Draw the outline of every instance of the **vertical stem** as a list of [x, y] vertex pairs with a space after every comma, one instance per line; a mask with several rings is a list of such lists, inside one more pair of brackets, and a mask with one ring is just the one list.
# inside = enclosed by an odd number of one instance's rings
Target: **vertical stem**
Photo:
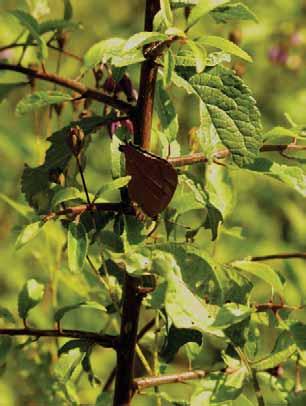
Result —
[[[137, 123], [135, 136], [134, 140], [136, 144], [141, 146], [145, 149], [150, 149], [150, 143], [152, 120], [153, 113], [154, 95], [158, 68], [154, 60], [148, 58], [142, 65], [141, 70], [139, 92], [137, 108]], [[152, 31], [153, 27], [153, 20], [155, 15], [160, 9], [160, 0], [146, 0], [145, 31]]]
[[138, 279], [126, 274], [125, 279], [123, 302], [123, 308], [121, 326], [119, 346], [117, 350], [117, 358], [116, 379], [114, 401], [113, 406], [129, 406], [133, 395], [132, 386], [134, 376], [133, 372], [134, 368], [135, 350], [137, 339], [137, 333], [140, 310], [142, 299], [143, 296], [139, 294], [137, 289], [138, 283]]
[[[139, 293], [137, 288], [139, 280], [126, 274], [123, 290], [123, 305], [119, 345], [117, 349], [117, 360], [114, 406], [130, 406], [133, 395], [134, 363], [137, 340], [137, 333], [141, 303], [143, 296]], [[148, 60], [142, 63], [139, 90], [139, 96], [136, 111], [136, 116], [135, 125], [136, 129], [134, 142], [144, 148], [149, 149], [150, 143], [151, 131], [155, 88], [157, 73], [157, 67], [153, 60]], [[154, 17], [160, 8], [160, 0], [146, 0], [145, 23], [145, 31], [152, 31]]]

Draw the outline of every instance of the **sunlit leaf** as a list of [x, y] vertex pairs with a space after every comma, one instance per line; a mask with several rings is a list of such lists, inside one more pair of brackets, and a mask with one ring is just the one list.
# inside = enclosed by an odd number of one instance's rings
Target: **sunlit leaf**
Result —
[[188, 18], [188, 23], [187, 27], [188, 29], [192, 27], [195, 24], [204, 16], [219, 6], [229, 2], [229, 0], [199, 0], [198, 4], [194, 7], [192, 9], [190, 14]]
[[232, 42], [222, 37], [214, 36], [201, 36], [195, 43], [199, 45], [205, 46], [209, 46], [214, 47], [220, 49], [225, 52], [239, 57], [249, 62], [252, 62], [252, 58], [243, 50], [238, 46]]
[[16, 112], [19, 116], [47, 106], [60, 103], [71, 100], [71, 96], [67, 94], [63, 93], [59, 91], [39, 91], [26, 96], [19, 102], [16, 108]]
[[157, 32], [140, 32], [135, 34], [127, 40], [124, 47], [124, 52], [129, 51], [135, 48], [139, 48], [147, 44], [158, 41], [164, 41], [168, 39], [168, 36], [164, 34]]
[[236, 268], [241, 271], [254, 276], [261, 279], [271, 286], [274, 292], [282, 295], [284, 291], [283, 290], [283, 286], [280, 278], [276, 272], [267, 264], [249, 261], [236, 261], [231, 264]]
[[30, 310], [40, 303], [44, 295], [45, 289], [44, 285], [38, 282], [34, 279], [29, 279], [24, 285], [22, 289], [19, 294], [18, 301], [18, 311], [19, 315], [22, 319], [26, 319], [28, 314]]
[[258, 22], [257, 18], [253, 12], [244, 4], [240, 3], [233, 4], [227, 4], [223, 6], [218, 7], [209, 13], [213, 16], [217, 23], [226, 23], [234, 21], [250, 20]]
[[89, 242], [86, 230], [82, 223], [70, 222], [68, 230], [68, 244], [67, 248], [68, 256], [68, 263], [69, 267], [72, 272], [78, 272], [82, 271], [87, 253]]
[[24, 226], [22, 230], [17, 237], [15, 245], [16, 249], [20, 249], [21, 248], [26, 244], [35, 238], [42, 229], [42, 228], [44, 224], [41, 220], [39, 220]]

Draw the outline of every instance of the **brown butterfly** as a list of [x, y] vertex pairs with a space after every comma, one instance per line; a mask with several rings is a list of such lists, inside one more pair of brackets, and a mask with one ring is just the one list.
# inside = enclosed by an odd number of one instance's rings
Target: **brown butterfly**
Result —
[[153, 219], [166, 208], [171, 200], [176, 189], [178, 181], [176, 170], [169, 162], [130, 143], [125, 145], [120, 146], [120, 150], [125, 154], [126, 168], [126, 173], [132, 177], [128, 185], [128, 191], [131, 201], [137, 203], [144, 213]]

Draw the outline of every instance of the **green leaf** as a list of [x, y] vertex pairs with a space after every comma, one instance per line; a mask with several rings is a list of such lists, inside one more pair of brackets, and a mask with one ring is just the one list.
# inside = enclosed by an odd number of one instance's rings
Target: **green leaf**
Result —
[[23, 227], [22, 231], [19, 234], [15, 243], [15, 247], [17, 250], [21, 248], [36, 237], [41, 230], [45, 223], [43, 221], [39, 220], [29, 224]]
[[195, 43], [201, 46], [209, 46], [214, 47], [220, 49], [225, 52], [239, 57], [244, 60], [248, 62], [252, 62], [252, 59], [250, 55], [249, 55], [243, 50], [238, 46], [232, 42], [224, 38], [217, 36], [204, 36], [200, 38], [195, 42]]
[[193, 7], [189, 16], [188, 19], [187, 29], [190, 29], [193, 25], [197, 23], [199, 19], [200, 19], [208, 13], [210, 12], [219, 6], [229, 2], [229, 0], [199, 0], [198, 4], [194, 7]]
[[184, 87], [186, 91], [197, 95], [200, 99], [202, 120], [205, 119], [212, 132], [215, 131], [220, 140], [229, 150], [235, 163], [239, 166], [243, 166], [252, 162], [257, 156], [262, 145], [261, 134], [262, 130], [260, 116], [255, 101], [246, 85], [231, 70], [219, 65], [209, 70], [207, 73], [197, 74], [190, 77], [186, 71], [181, 71], [182, 80], [175, 79], [177, 85]]
[[154, 42], [160, 41], [164, 41], [168, 39], [168, 36], [164, 34], [157, 32], [150, 32], [144, 31], [146, 32], [140, 32], [135, 34], [127, 40], [124, 46], [124, 51], [126, 52], [131, 50], [135, 48], [140, 48], [147, 44]]
[[306, 175], [302, 168], [296, 166], [292, 166], [282, 165], [264, 158], [257, 158], [253, 164], [247, 166], [247, 169], [269, 176], [282, 182], [292, 188], [299, 193], [304, 197], [306, 197]]
[[10, 92], [21, 87], [28, 85], [28, 83], [26, 82], [18, 82], [16, 83], [1, 83], [0, 86], [0, 103], [5, 99], [6, 99]]
[[9, 323], [15, 324], [15, 319], [11, 312], [7, 309], [7, 308], [0, 306], [0, 319], [2, 319]]
[[125, 43], [125, 39], [115, 37], [105, 40], [100, 41], [89, 48], [84, 57], [84, 63], [87, 68], [91, 68], [95, 66], [100, 62], [105, 63], [110, 62], [114, 56], [120, 55], [123, 50]]
[[219, 210], [222, 215], [223, 219], [230, 215], [234, 207], [235, 203], [234, 186], [228, 170], [217, 165], [208, 165], [206, 172], [206, 181], [205, 188], [207, 192], [209, 197], [209, 201], [213, 206]]
[[277, 273], [267, 264], [249, 261], [234, 261], [231, 265], [235, 268], [241, 271], [249, 274], [259, 278], [271, 286], [274, 292], [283, 295], [284, 289], [281, 281]]
[[151, 268], [151, 260], [147, 257], [141, 253], [137, 252], [128, 251], [127, 253], [117, 253], [111, 252], [111, 258], [113, 262], [122, 267], [126, 270], [126, 272], [134, 276], [138, 275], [140, 276], [149, 272]]
[[55, 363], [54, 372], [55, 376], [61, 381], [66, 383], [72, 378], [73, 374], [77, 367], [81, 362], [85, 355], [86, 354], [77, 347], [72, 349], [68, 352], [63, 353], [56, 364]]
[[155, 107], [159, 118], [161, 126], [161, 130], [167, 138], [168, 142], [170, 143], [176, 139], [178, 131], [178, 118], [173, 104], [167, 93], [163, 87], [163, 81], [159, 80], [156, 87], [155, 103]]
[[190, 342], [195, 343], [201, 346], [202, 342], [202, 335], [199, 331], [188, 329], [179, 329], [172, 325], [171, 325], [170, 329], [167, 335], [166, 342], [162, 350], [161, 355], [164, 360], [167, 363], [171, 362], [176, 354], [182, 346]]
[[96, 192], [94, 200], [96, 201], [100, 196], [104, 194], [112, 191], [117, 190], [125, 186], [130, 182], [131, 178], [131, 176], [124, 176], [126, 177], [121, 177], [114, 180], [105, 184]]
[[[108, 124], [114, 117], [112, 114], [104, 117], [95, 116], [72, 122], [68, 125], [52, 134], [47, 140], [52, 143], [46, 153], [45, 160], [43, 164], [35, 168], [31, 168], [26, 165], [22, 176], [22, 191], [25, 195], [27, 200], [30, 205], [41, 213], [49, 213], [50, 207], [54, 192], [51, 188], [51, 184], [49, 180], [49, 175], [51, 171], [56, 171], [69, 173], [69, 166], [71, 159], [75, 160], [67, 143], [67, 139], [71, 127], [76, 126], [81, 127], [85, 134], [85, 150], [90, 139], [89, 134], [94, 132], [101, 126]], [[78, 173], [75, 170], [75, 175]]]
[[32, 16], [33, 16], [39, 20], [40, 18], [44, 17], [50, 13], [50, 9], [49, 7], [48, 0], [26, 0]]
[[41, 23], [40, 22], [39, 29], [39, 34], [42, 35], [49, 32], [58, 31], [64, 31], [62, 30], [69, 31], [73, 31], [78, 29], [82, 27], [80, 23], [75, 22], [66, 20], [57, 19], [55, 20], [48, 20]]
[[68, 256], [68, 263], [69, 267], [72, 272], [81, 272], [83, 268], [88, 249], [89, 242], [86, 230], [82, 223], [70, 222], [68, 230], [68, 244], [67, 248]]
[[166, 87], [170, 85], [172, 81], [172, 77], [174, 72], [175, 66], [175, 57], [171, 49], [168, 49], [168, 51], [164, 53], [163, 64], [163, 81], [164, 87]]
[[67, 313], [74, 310], [82, 308], [86, 308], [98, 310], [104, 312], [106, 312], [106, 308], [104, 306], [97, 302], [93, 301], [83, 301], [72, 305], [66, 306], [65, 306], [57, 310], [54, 315], [54, 321], [57, 322], [61, 321], [61, 320], [66, 314]]
[[166, 26], [171, 26], [173, 23], [173, 16], [170, 4], [170, 0], [160, 0], [160, 6], [162, 15], [164, 20], [166, 24]]
[[67, 187], [65, 188], [59, 188], [55, 193], [52, 199], [51, 204], [52, 209], [55, 209], [58, 204], [71, 200], [77, 199], [81, 199], [85, 198], [84, 193], [79, 190], [79, 189], [72, 187]]
[[300, 351], [306, 351], [306, 325], [300, 322], [292, 322], [294, 323], [290, 323], [290, 332], [295, 343]]
[[18, 311], [19, 315], [22, 319], [26, 319], [30, 310], [40, 303], [44, 295], [45, 288], [43, 284], [41, 284], [34, 279], [29, 279], [24, 285], [18, 296]]
[[112, 406], [113, 404], [113, 393], [109, 392], [101, 392], [97, 398], [96, 401], [95, 406]]
[[16, 111], [17, 115], [22, 115], [36, 110], [47, 106], [60, 103], [71, 100], [71, 96], [63, 93], [59, 91], [39, 91], [26, 96], [17, 104]]
[[304, 138], [298, 136], [297, 132], [292, 129], [284, 128], [286, 127], [276, 126], [264, 134], [264, 138], [263, 136], [265, 142], [270, 141], [275, 141], [275, 140], [283, 137], [290, 138]]
[[33, 212], [31, 208], [30, 208], [26, 205], [20, 203], [13, 200], [7, 196], [1, 193], [0, 194], [0, 199], [6, 203], [11, 207], [18, 213], [27, 219], [29, 219], [30, 215], [34, 213]]
[[174, 8], [178, 8], [190, 6], [193, 6], [199, 3], [199, 0], [171, 0], [171, 7]]
[[178, 328], [192, 329], [197, 330], [203, 333], [215, 335], [219, 337], [224, 337], [224, 333], [220, 329], [213, 327], [214, 319], [208, 310], [204, 305], [187, 287], [181, 278], [173, 274], [172, 275], [168, 274], [167, 279], [168, 284], [167, 288], [165, 305], [166, 313], [174, 325]]
[[206, 66], [207, 56], [207, 52], [204, 46], [197, 41], [188, 40], [186, 46], [187, 44], [190, 48], [192, 52], [195, 62], [196, 72], [199, 73], [203, 72]]
[[4, 364], [9, 353], [12, 347], [12, 339], [10, 336], [6, 335], [2, 335], [1, 337], [0, 335], [0, 365], [2, 365]]
[[204, 209], [206, 205], [206, 198], [203, 191], [199, 185], [195, 185], [195, 183], [185, 175], [180, 175], [178, 179], [179, 183], [172, 200], [169, 206], [170, 207], [176, 210], [176, 215], [178, 216], [191, 210], [200, 209]]
[[75, 340], [70, 340], [68, 341], [62, 346], [58, 349], [58, 355], [59, 357], [63, 355], [64, 354], [68, 353], [72, 350], [76, 348], [77, 348], [81, 351], [79, 352], [87, 352], [92, 345], [91, 341], [79, 339], [73, 339]]
[[227, 303], [221, 307], [216, 316], [213, 325], [215, 327], [223, 329], [227, 328], [234, 324], [238, 323], [245, 319], [249, 317], [253, 311], [247, 306], [235, 303]]
[[10, 12], [14, 17], [18, 19], [19, 23], [25, 27], [30, 33], [32, 37], [36, 40], [38, 47], [38, 57], [40, 60], [44, 60], [47, 58], [48, 54], [48, 49], [46, 44], [44, 40], [40, 37], [39, 32], [39, 23], [34, 17], [27, 13], [21, 10], [12, 10], [14, 11], [10, 11]]
[[262, 359], [254, 363], [253, 366], [257, 371], [261, 371], [273, 368], [289, 360], [294, 353], [296, 352], [297, 348], [290, 335], [285, 331], [280, 334], [277, 339], [272, 352]]
[[66, 20], [70, 20], [73, 16], [73, 10], [72, 5], [70, 0], [63, 0], [64, 2], [64, 19]]
[[226, 23], [238, 20], [240, 21], [245, 20], [252, 20], [258, 23], [258, 21], [255, 15], [245, 4], [239, 3], [230, 4], [223, 6], [218, 7], [210, 13], [217, 23]]
[[203, 379], [195, 385], [195, 392], [192, 394], [190, 406], [209, 406], [227, 402], [224, 404], [229, 405], [231, 400], [234, 400], [239, 397], [242, 391], [245, 380], [247, 376], [247, 371], [245, 367], [242, 367], [229, 374], [219, 373], [211, 373], [208, 377]]

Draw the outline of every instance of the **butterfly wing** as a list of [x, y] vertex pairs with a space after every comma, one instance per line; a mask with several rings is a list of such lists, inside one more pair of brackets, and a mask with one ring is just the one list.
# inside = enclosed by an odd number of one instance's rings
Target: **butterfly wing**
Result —
[[127, 174], [132, 178], [128, 186], [128, 190], [131, 200], [137, 203], [148, 216], [154, 217], [164, 210], [168, 205], [172, 198], [177, 186], [177, 174], [174, 168], [165, 160], [152, 154], [147, 153], [137, 148], [130, 144], [120, 147], [125, 154]]

